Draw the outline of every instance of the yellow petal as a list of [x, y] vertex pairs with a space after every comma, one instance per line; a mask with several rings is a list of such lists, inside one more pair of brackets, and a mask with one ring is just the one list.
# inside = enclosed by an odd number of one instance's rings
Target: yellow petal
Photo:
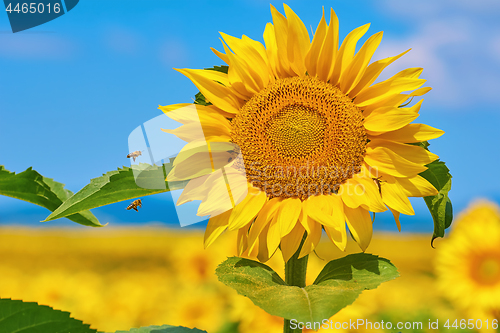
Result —
[[306, 202], [307, 208], [307, 212], [308, 216], [320, 224], [334, 228], [340, 228], [343, 223], [341, 211], [341, 206], [338, 199], [336, 195], [328, 196], [322, 195], [317, 196], [312, 196], [308, 198]]
[[212, 217], [208, 221], [207, 228], [205, 231], [205, 248], [209, 247], [227, 228], [227, 224], [229, 219], [229, 215], [231, 215], [231, 211], [227, 211], [219, 215]]
[[[256, 47], [264, 48], [262, 44], [247, 37], [245, 39], [241, 39], [222, 33], [220, 33], [224, 40], [234, 53], [234, 57], [239, 59], [241, 63], [245, 64], [246, 70], [253, 81], [258, 91], [263, 90], [269, 81], [269, 76], [267, 63], [262, 57], [260, 51]], [[231, 57], [228, 53], [229, 60], [232, 61]]]
[[376, 183], [371, 178], [361, 177], [356, 177], [356, 181], [362, 185], [364, 190], [364, 196], [368, 198], [368, 204], [364, 208], [369, 210], [373, 212], [383, 212], [387, 210], [380, 194], [379, 189]]
[[308, 31], [304, 24], [288, 5], [284, 4], [284, 8], [288, 23], [288, 35], [287, 46], [288, 60], [293, 71], [299, 76], [303, 76], [306, 72], [305, 61], [305, 57], [310, 45], [310, 39]]
[[340, 196], [338, 195], [331, 195], [326, 197], [329, 199], [329, 204], [331, 208], [331, 212], [330, 213], [334, 220], [334, 226], [328, 225], [324, 225], [325, 230], [327, 235], [330, 239], [340, 250], [344, 251], [347, 243], [347, 239], [345, 223], [344, 205]]
[[347, 239], [346, 230], [344, 226], [342, 229], [333, 228], [328, 226], [324, 226], [324, 228], [329, 238], [341, 251], [345, 251], [345, 250], [347, 243]]
[[235, 147], [234, 143], [226, 142], [208, 142], [203, 139], [201, 140], [194, 140], [190, 142], [183, 146], [178, 154], [175, 158], [173, 162], [173, 166], [180, 164], [192, 156], [197, 153], [207, 153], [214, 152], [219, 153], [232, 151]]
[[421, 79], [412, 78], [404, 77], [398, 77], [396, 78], [387, 80], [376, 84], [366, 89], [362, 92], [355, 98], [354, 102], [358, 107], [363, 108], [363, 107], [381, 100], [394, 94], [398, 94], [404, 91], [414, 90], [422, 86], [427, 80]]
[[[188, 107], [193, 107], [193, 104], [189, 103], [178, 103], [180, 104], [176, 104], [164, 106], [159, 106], [158, 109], [162, 110], [168, 117], [170, 112], [181, 108]], [[186, 123], [175, 119], [174, 119], [175, 120], [182, 123]], [[191, 113], [190, 115], [192, 115]]]
[[[193, 82], [203, 95], [207, 97], [213, 104], [225, 111], [235, 114], [239, 113], [239, 109], [243, 104], [232, 92], [229, 88], [218, 82], [213, 80], [214, 73], [221, 73], [216, 71], [204, 70], [180, 69], [175, 69], [186, 76]], [[214, 72], [212, 73], [206, 73], [208, 72]]]
[[204, 140], [197, 140], [188, 143], [184, 146], [174, 160], [172, 169], [170, 170], [166, 180], [170, 182], [175, 181], [187, 180], [202, 176], [211, 173], [217, 169], [219, 169], [228, 165], [228, 159], [232, 156], [230, 152], [234, 148], [234, 144], [229, 142], [208, 142]]
[[202, 140], [209, 141], [207, 140], [223, 142], [224, 141], [229, 142], [231, 138], [228, 130], [227, 132], [223, 126], [207, 126], [204, 128], [199, 124], [191, 124], [183, 125], [175, 129], [162, 129], [162, 131], [176, 136], [180, 139], [189, 142], [197, 140]]
[[230, 62], [230, 65], [228, 71], [228, 78], [232, 89], [236, 91], [244, 97], [243, 99], [247, 100], [260, 91], [259, 84], [255, 79], [257, 76], [247, 63], [240, 57], [231, 52], [223, 41], [223, 45]]
[[269, 225], [269, 228], [267, 234], [267, 249], [270, 256], [274, 254], [277, 249], [279, 245], [281, 240], [280, 233], [280, 226], [277, 220], [277, 215], [275, 215], [271, 221]]
[[365, 194], [364, 186], [358, 182], [354, 179], [350, 178], [352, 179], [347, 180], [344, 184], [340, 185], [338, 192], [341, 197], [343, 202], [346, 206], [354, 209], [362, 205], [366, 207], [369, 203], [369, 199]]
[[418, 113], [423, 100], [420, 100], [416, 105], [410, 108], [385, 107], [379, 108], [370, 113], [365, 119], [364, 126], [369, 132], [385, 132], [399, 129], [407, 125], [418, 117]]
[[356, 45], [360, 38], [366, 33], [370, 26], [370, 24], [366, 24], [362, 26], [355, 29], [348, 34], [344, 40], [338, 52], [336, 57], [335, 66], [332, 74], [329, 79], [330, 84], [337, 85], [341, 76], [345, 71], [348, 66], [351, 62], [353, 58], [355, 51]]
[[271, 23], [267, 23], [263, 36], [266, 47], [267, 54], [272, 75], [277, 78], [279, 71], [279, 61], [277, 53], [277, 48], [276, 39], [274, 31], [274, 27]]
[[331, 211], [330, 213], [334, 219], [337, 226], [337, 228], [341, 229], [341, 230], [345, 229], [345, 224], [344, 205], [341, 196], [333, 194], [334, 195], [326, 196], [329, 202], [329, 206], [331, 207]]
[[[230, 124], [227, 119], [223, 118], [219, 113], [216, 118], [205, 114], [195, 119], [196, 115], [185, 116], [186, 118], [180, 120], [186, 121], [187, 117], [192, 117], [192, 121], [188, 122], [180, 127], [173, 129], [162, 129], [162, 131], [172, 134], [185, 141], [189, 142], [197, 140], [208, 139], [220, 141], [230, 141]], [[183, 112], [186, 113], [198, 113], [195, 111]], [[169, 115], [175, 115], [175, 111], [169, 113]], [[172, 117], [172, 119], [176, 118], [180, 117]]]
[[269, 223], [272, 219], [280, 206], [280, 198], [273, 198], [265, 203], [265, 204], [259, 213], [254, 223], [251, 227], [249, 235], [249, 251], [252, 251], [260, 234]]
[[373, 111], [379, 108], [384, 107], [392, 106], [393, 107], [398, 107], [405, 103], [413, 97], [417, 96], [421, 96], [433, 89], [429, 87], [424, 87], [416, 90], [408, 94], [397, 94], [389, 95], [383, 98], [375, 103], [368, 105], [363, 108], [363, 115], [366, 117]]
[[330, 19], [330, 23], [327, 29], [326, 35], [324, 41], [319, 57], [318, 56], [317, 74], [320, 80], [327, 81], [332, 74], [334, 70], [335, 66], [335, 61], [337, 54], [339, 39], [338, 33], [339, 27], [339, 22], [335, 12], [331, 9]]
[[213, 122], [229, 128], [231, 127], [227, 119], [221, 114], [221, 110], [216, 109], [212, 106], [206, 106], [194, 104], [174, 104], [176, 105], [160, 106], [158, 107], [170, 118], [182, 124], [199, 123], [203, 124]]
[[199, 206], [197, 214], [199, 216], [203, 216], [208, 215], [212, 216], [221, 214], [232, 209], [234, 203], [230, 195], [226, 181], [221, 169], [219, 169], [210, 175], [206, 182], [208, 188], [209, 183], [210, 189], [206, 197]]
[[246, 252], [247, 252], [248, 257], [254, 260], [257, 258], [259, 250], [259, 240], [257, 239], [256, 243], [257, 243], [255, 247], [254, 248], [250, 250], [250, 248], [248, 247]]
[[429, 140], [437, 138], [443, 135], [445, 132], [441, 130], [432, 127], [424, 124], [409, 124], [398, 130], [382, 133], [373, 137], [376, 138], [404, 143], [409, 143], [420, 142]]
[[338, 192], [340, 195], [344, 204], [349, 207], [354, 209], [360, 206], [368, 210], [375, 212], [382, 212], [387, 210], [383, 203], [377, 186], [372, 179], [358, 176], [350, 179], [345, 183], [341, 185]]
[[196, 200], [204, 200], [208, 194], [208, 190], [205, 184], [210, 175], [207, 175], [190, 180], [182, 192], [176, 204], [179, 205]]
[[167, 179], [168, 182], [187, 180], [203, 176], [211, 173], [215, 170], [214, 165], [220, 166], [226, 164], [228, 160], [231, 156], [228, 152], [211, 155], [208, 149], [204, 152], [189, 153], [192, 154], [181, 162], [175, 164], [168, 174]]
[[298, 258], [301, 258], [310, 253], [315, 249], [321, 240], [322, 228], [320, 224], [310, 218], [306, 218], [307, 229], [307, 236], [305, 240]]
[[346, 218], [346, 222], [352, 235], [364, 253], [369, 244], [371, 240], [373, 231], [371, 217], [369, 211], [364, 209], [360, 207], [355, 209], [350, 208], [346, 206], [344, 207], [344, 211]]
[[371, 85], [377, 78], [384, 69], [393, 62], [408, 52], [410, 49], [396, 56], [390, 57], [376, 61], [369, 65], [365, 72], [364, 72], [362, 77], [357, 84], [353, 87], [351, 91], [348, 92], [349, 97], [354, 98], [360, 92], [365, 88]]
[[399, 212], [394, 210], [390, 208], [389, 208], [393, 215], [399, 232], [401, 232], [401, 228], [400, 219], [399, 221], [400, 214]]
[[370, 166], [377, 169], [381, 172], [398, 177], [413, 177], [426, 170], [427, 170], [427, 167], [412, 162], [404, 158], [385, 147], [377, 147], [375, 148], [367, 147], [365, 157], [365, 162]]
[[248, 246], [248, 230], [251, 224], [252, 223], [248, 223], [248, 224], [244, 226], [238, 230], [237, 241], [237, 250], [238, 256], [242, 256], [243, 253], [247, 250]]
[[228, 65], [230, 64], [230, 63], [229, 59], [227, 55], [219, 51], [214, 48], [211, 47], [211, 49], [222, 61]]
[[227, 189], [231, 196], [234, 205], [236, 205], [243, 201], [247, 194], [249, 190], [249, 185], [246, 178], [245, 172], [241, 170], [235, 166], [234, 162], [232, 162], [228, 165], [223, 168]]
[[404, 214], [409, 215], [413, 215], [415, 214], [410, 202], [407, 197], [402, 188], [394, 178], [385, 176], [381, 178], [386, 179], [387, 180], [381, 182], [381, 186], [382, 196], [384, 203], [388, 205], [391, 209], [396, 210]]
[[398, 182], [403, 188], [406, 195], [410, 197], [418, 197], [433, 196], [438, 194], [437, 189], [429, 182], [424, 178], [418, 175], [410, 178], [397, 178]]
[[[242, 35], [242, 40], [246, 43], [256, 51], [257, 51], [260, 56], [260, 57], [264, 62], [263, 64], [267, 66], [268, 68], [269, 62], [267, 51], [264, 45], [260, 42], [252, 39], [245, 35]], [[256, 60], [260, 62], [259, 58]], [[257, 57], [256, 54], [255, 57]]]
[[267, 195], [262, 191], [251, 188], [248, 192], [247, 196], [239, 204], [234, 207], [233, 211], [229, 220], [229, 224], [228, 228], [230, 231], [239, 229], [253, 220], [257, 215], [265, 204], [267, 200]]
[[371, 59], [374, 53], [378, 47], [382, 39], [383, 32], [379, 32], [371, 36], [364, 44], [355, 56], [351, 63], [350, 63], [342, 74], [340, 80], [340, 89], [345, 92], [347, 92], [358, 83], [365, 71], [367, 66]]
[[439, 158], [438, 156], [423, 148], [419, 146], [410, 145], [396, 142], [392, 141], [376, 139], [372, 139], [366, 147], [384, 147], [389, 149], [400, 156], [409, 161], [415, 163], [422, 165], [430, 164], [431, 163]]
[[310, 233], [311, 232], [309, 224], [309, 221], [307, 213], [307, 201], [303, 201], [302, 204], [301, 213], [299, 217], [299, 221], [303, 226], [305, 228], [306, 232]]
[[297, 198], [290, 198], [283, 200], [277, 213], [277, 217], [278, 223], [280, 227], [280, 236], [282, 237], [286, 235], [291, 232], [291, 231], [298, 222], [301, 211], [302, 205], [301, 200]]
[[274, 25], [274, 29], [276, 41], [277, 51], [277, 57], [278, 75], [283, 78], [284, 77], [292, 76], [293, 72], [290, 68], [288, 61], [288, 49], [287, 45], [288, 35], [288, 23], [286, 19], [282, 14], [277, 11], [275, 7], [271, 5], [271, 12], [273, 20]]
[[258, 244], [258, 253], [257, 257], [260, 262], [267, 262], [274, 252], [273, 253], [269, 253], [269, 251], [267, 247], [267, 239], [269, 228], [269, 224], [261, 231], [263, 232], [259, 235]]
[[322, 47], [324, 42], [328, 27], [325, 20], [324, 13], [323, 9], [323, 14], [315, 33], [309, 50], [306, 55], [305, 60], [305, 64], [307, 72], [311, 76], [317, 76], [317, 69], [318, 61]]
[[208, 222], [204, 237], [204, 247], [206, 248], [212, 244], [227, 228], [230, 214], [231, 216], [231, 211], [227, 211], [217, 216], [211, 217]]
[[303, 237], [305, 231], [301, 224], [297, 223], [294, 227], [291, 232], [282, 238], [280, 247], [281, 249], [284, 261], [287, 262], [297, 251], [299, 247]]

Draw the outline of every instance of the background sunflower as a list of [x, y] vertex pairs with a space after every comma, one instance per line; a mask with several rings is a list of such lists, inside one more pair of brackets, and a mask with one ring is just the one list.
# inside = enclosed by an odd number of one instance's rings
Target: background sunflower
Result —
[[439, 285], [442, 290], [454, 303], [471, 312], [482, 311], [492, 316], [499, 317], [500, 309], [500, 211], [497, 205], [488, 201], [476, 201], [469, 206], [466, 211], [462, 212], [456, 221], [456, 225], [447, 239], [443, 240], [440, 244], [435, 262]]

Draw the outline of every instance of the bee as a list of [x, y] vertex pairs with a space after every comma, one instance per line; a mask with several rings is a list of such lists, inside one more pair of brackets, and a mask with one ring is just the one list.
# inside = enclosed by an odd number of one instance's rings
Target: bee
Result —
[[133, 152], [128, 154], [127, 157], [128, 158], [133, 158], [134, 163], [136, 159], [136, 158], [142, 155], [142, 152], [140, 151], [135, 151]]
[[230, 156], [228, 159], [228, 163], [234, 160], [238, 157], [238, 152], [234, 150], [231, 150], [227, 152], [231, 155]]
[[372, 178], [376, 185], [378, 186], [379, 192], [381, 195], [381, 183], [384, 182], [384, 181], [380, 179], [382, 177], [378, 177], [376, 178]]
[[141, 207], [142, 209], [142, 203], [141, 199], [138, 199], [134, 201], [125, 209], [129, 210], [134, 209], [136, 211], [138, 211], [138, 207]]

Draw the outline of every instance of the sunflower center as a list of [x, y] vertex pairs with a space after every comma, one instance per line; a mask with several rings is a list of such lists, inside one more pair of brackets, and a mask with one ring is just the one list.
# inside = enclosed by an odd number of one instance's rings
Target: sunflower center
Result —
[[267, 132], [270, 141], [274, 146], [278, 150], [288, 157], [301, 156], [306, 156], [323, 147], [323, 143], [325, 131], [325, 124], [320, 115], [314, 110], [301, 105], [291, 105], [284, 108], [278, 112], [277, 116], [269, 121]]
[[362, 123], [363, 119], [361, 111], [349, 98], [336, 87], [312, 77], [292, 77], [278, 80], [251, 98], [241, 109], [239, 114], [232, 120], [231, 137], [233, 142], [239, 146], [243, 157], [247, 178], [250, 183], [266, 192], [269, 197], [297, 197], [303, 200], [312, 195], [334, 193], [340, 185], [359, 171], [363, 161], [366, 143], [366, 134]]

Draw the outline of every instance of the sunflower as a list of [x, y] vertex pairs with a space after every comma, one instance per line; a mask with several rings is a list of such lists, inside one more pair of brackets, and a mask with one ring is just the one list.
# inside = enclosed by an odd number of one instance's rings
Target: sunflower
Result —
[[[426, 165], [439, 158], [415, 143], [440, 137], [445, 132], [426, 125], [410, 123], [419, 116], [422, 100], [412, 106], [402, 106], [408, 99], [426, 94], [432, 88], [422, 87], [426, 80], [419, 78], [423, 68], [407, 68], [384, 81], [374, 83], [383, 69], [406, 53], [369, 63], [382, 38], [382, 31], [370, 36], [356, 54], [356, 44], [369, 28], [369, 23], [349, 33], [339, 47], [338, 19], [332, 8], [328, 25], [323, 14], [312, 40], [304, 24], [288, 5], [284, 5], [286, 17], [271, 6], [273, 24], [267, 23], [264, 33], [264, 45], [244, 35], [240, 39], [221, 33], [224, 52], [211, 49], [228, 67], [227, 73], [215, 70], [191, 69], [176, 69], [193, 81], [210, 105], [179, 104], [160, 107], [169, 117], [184, 124], [175, 130], [165, 130], [188, 142], [175, 162], [166, 180], [190, 180], [177, 204], [193, 200], [202, 200], [197, 215], [210, 215], [205, 237], [205, 245], [209, 246], [224, 230], [238, 231], [238, 253], [266, 261], [280, 248], [286, 262], [297, 250], [305, 236], [299, 257], [307, 255], [318, 245], [323, 229], [337, 247], [344, 251], [347, 240], [346, 224], [353, 237], [364, 252], [372, 238], [372, 221], [370, 212], [392, 211], [399, 229], [399, 214], [415, 214], [408, 197], [423, 197], [437, 194], [436, 189], [419, 174], [427, 169]], [[208, 164], [201, 161], [203, 145], [210, 156]], [[207, 174], [206, 165], [212, 167]]]
[[498, 314], [500, 308], [500, 211], [497, 205], [486, 201], [481, 201], [473, 204], [457, 218], [456, 224], [449, 237], [440, 244], [436, 258], [436, 271], [439, 285], [443, 292], [447, 296], [462, 308], [473, 310], [480, 310]]

